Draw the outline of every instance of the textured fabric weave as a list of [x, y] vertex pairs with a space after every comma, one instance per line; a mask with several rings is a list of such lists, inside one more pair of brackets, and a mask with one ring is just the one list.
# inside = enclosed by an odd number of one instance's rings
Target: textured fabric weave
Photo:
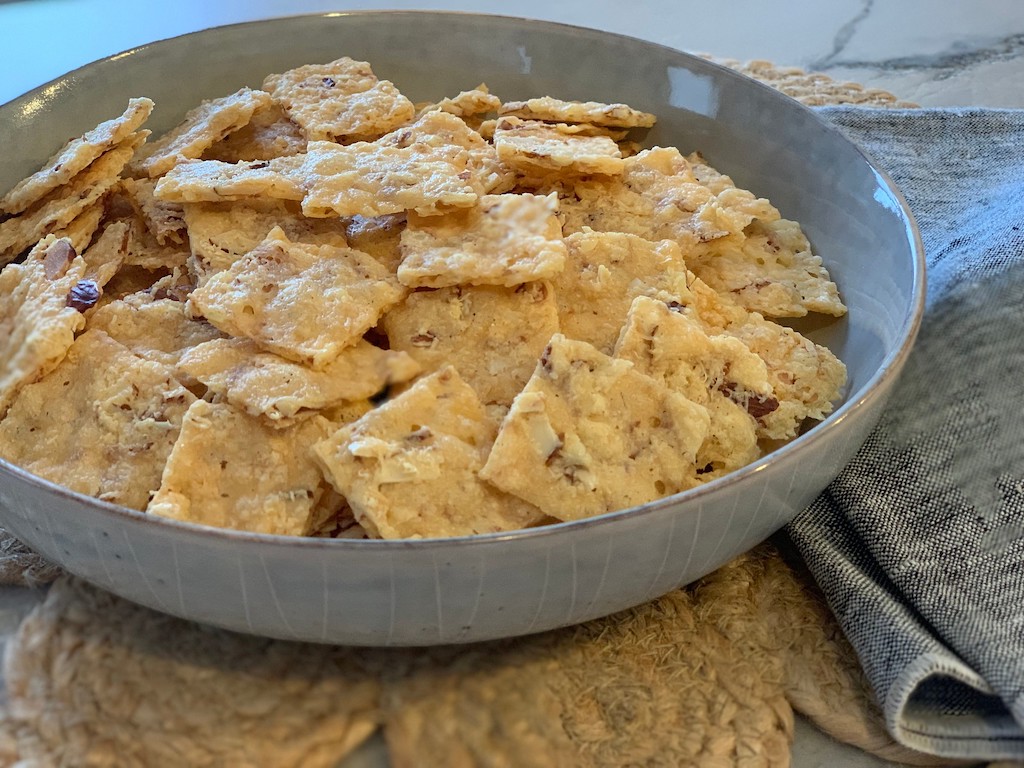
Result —
[[920, 226], [927, 254], [927, 308], [919, 339], [878, 428], [844, 473], [788, 528], [854, 647], [873, 685], [893, 736], [906, 746], [939, 755], [977, 759], [1024, 758], [1024, 110], [873, 110], [825, 107], [819, 111], [865, 149], [901, 188]]

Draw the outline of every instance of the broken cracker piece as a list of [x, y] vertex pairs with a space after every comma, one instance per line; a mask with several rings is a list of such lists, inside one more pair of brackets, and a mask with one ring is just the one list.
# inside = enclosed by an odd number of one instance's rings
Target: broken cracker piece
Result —
[[131, 171], [133, 175], [155, 178], [164, 174], [183, 160], [199, 158], [205, 150], [224, 137], [248, 123], [256, 109], [269, 106], [271, 102], [270, 94], [245, 87], [228, 96], [205, 101], [187, 113], [180, 124], [146, 146], [131, 163]]
[[303, 420], [290, 427], [274, 428], [226, 403], [213, 404], [198, 399], [185, 413], [180, 434], [168, 458], [160, 486], [146, 510], [151, 514], [191, 523], [259, 533], [302, 536], [311, 533], [316, 505], [322, 493], [320, 472], [309, 456], [309, 446], [327, 435], [327, 421], [319, 417]]
[[458, 536], [521, 529], [542, 520], [539, 510], [480, 481], [475, 475], [483, 464], [495, 430], [472, 388], [460, 378], [454, 368], [448, 367], [418, 381], [411, 388], [314, 446], [314, 453], [328, 480], [348, 501], [358, 522], [372, 535], [386, 539]]
[[372, 140], [411, 120], [415, 112], [413, 105], [390, 81], [378, 79], [367, 62], [344, 57], [325, 64], [304, 65], [280, 74], [266, 76], [263, 86], [284, 109], [292, 120], [301, 127], [310, 141]]
[[550, 124], [537, 121], [526, 121], [511, 116], [498, 118], [493, 141], [499, 158], [524, 176], [542, 176], [553, 173], [575, 175], [614, 175], [622, 173], [624, 166], [620, 151], [614, 141], [606, 136], [587, 136], [561, 124]]
[[697, 485], [695, 457], [708, 432], [708, 410], [635, 369], [631, 363], [607, 356], [589, 344], [556, 334], [542, 355], [529, 382], [513, 402], [479, 477], [541, 509], [544, 513], [565, 522], [643, 504]]
[[0, 455], [28, 471], [86, 495], [139, 510], [145, 509], [151, 493], [158, 488], [165, 461], [178, 435], [184, 412], [195, 399], [174, 377], [170, 367], [141, 359], [101, 331], [87, 331], [74, 342], [63, 361], [50, 374], [20, 391], [0, 425]]
[[51, 192], [69, 181], [106, 152], [120, 144], [138, 129], [149, 116], [154, 106], [152, 100], [145, 98], [132, 98], [129, 102], [125, 112], [118, 117], [101, 123], [95, 128], [70, 141], [49, 159], [40, 170], [20, 182], [0, 200], [0, 212], [11, 214], [20, 213]]
[[0, 273], [0, 419], [4, 416], [19, 389], [41, 378], [55, 368], [64, 357], [74, 341], [74, 334], [83, 327], [85, 320], [77, 309], [68, 305], [69, 292], [85, 277], [86, 263], [76, 254], [69, 241], [51, 235], [38, 242], [23, 263], [7, 265]]
[[549, 282], [537, 281], [510, 288], [494, 286], [456, 287], [410, 293], [404, 302], [388, 311], [380, 321], [392, 349], [405, 351], [428, 371], [438, 370], [448, 364], [453, 365], [464, 380], [474, 388], [485, 405], [498, 404], [509, 405], [531, 376], [538, 358], [552, 335], [558, 331], [557, 307], [553, 290]]
[[286, 200], [302, 200], [305, 193], [302, 186], [301, 171], [305, 156], [301, 154], [265, 160], [236, 163], [227, 163], [216, 160], [200, 160], [179, 163], [159, 180], [154, 190], [155, 197], [163, 201], [180, 203], [199, 202], [216, 202], [264, 197]]
[[77, 215], [63, 228], [52, 233], [56, 238], [67, 238], [76, 252], [81, 253], [89, 248], [94, 236], [100, 225], [105, 213], [105, 199], [101, 198]]
[[617, 128], [652, 127], [656, 121], [655, 115], [637, 110], [620, 103], [608, 104], [596, 102], [565, 101], [548, 96], [523, 101], [505, 102], [498, 111], [499, 115], [515, 116], [522, 119], [561, 123], [587, 123], [598, 126]]
[[179, 369], [208, 387], [210, 392], [252, 415], [265, 417], [273, 423], [286, 423], [302, 413], [335, 406], [347, 401], [362, 401], [392, 385], [411, 380], [422, 367], [405, 352], [380, 349], [361, 339], [345, 349], [322, 370], [316, 371], [272, 353], [263, 351], [247, 339], [218, 339], [201, 344], [184, 352], [179, 363]]
[[217, 160], [230, 163], [265, 160], [294, 155], [305, 151], [307, 143], [305, 136], [300, 127], [287, 117], [279, 105], [272, 103], [268, 106], [260, 107], [255, 110], [248, 124], [212, 145], [202, 154], [201, 159], [208, 160]]
[[349, 248], [292, 243], [280, 228], [275, 227], [259, 246], [225, 270], [213, 275], [190, 295], [188, 304], [192, 314], [200, 314], [229, 335], [249, 337], [261, 347], [289, 359], [321, 370], [373, 326], [384, 311], [402, 299], [405, 292], [386, 268], [367, 255]]
[[135, 211], [160, 245], [180, 244], [184, 242], [185, 226], [181, 205], [158, 199], [154, 196], [155, 181], [151, 179], [134, 179], [128, 178], [121, 181], [121, 189], [128, 198]]
[[422, 217], [411, 214], [401, 238], [402, 262], [397, 271], [398, 278], [403, 284], [415, 287], [443, 287], [462, 284], [475, 285], [489, 284], [510, 287], [527, 282], [553, 277], [564, 268], [565, 250], [559, 223], [556, 217], [557, 199], [556, 195], [504, 194], [483, 196], [476, 206], [441, 216]]
[[407, 225], [407, 216], [403, 213], [372, 217], [354, 216], [346, 220], [345, 234], [350, 247], [368, 254], [387, 268], [392, 274], [396, 274], [402, 259], [400, 244], [401, 234]]

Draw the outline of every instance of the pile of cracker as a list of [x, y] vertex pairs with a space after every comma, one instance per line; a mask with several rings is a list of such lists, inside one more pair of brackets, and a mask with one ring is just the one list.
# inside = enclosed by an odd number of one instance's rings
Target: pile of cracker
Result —
[[0, 458], [83, 494], [176, 520], [272, 534], [388, 538], [441, 537], [503, 531], [593, 516], [683, 491], [746, 465], [830, 412], [845, 382], [845, 367], [832, 353], [775, 320], [816, 313], [837, 318], [846, 312], [835, 285], [798, 225], [709, 165], [701, 156], [637, 143], [656, 116], [622, 105], [544, 97], [504, 103], [483, 85], [435, 103], [415, 105], [364, 62], [343, 59], [268, 76], [262, 86], [201, 103], [175, 128], [153, 141], [144, 125], [155, 105], [145, 98], [60, 149], [43, 167], [0, 199]]

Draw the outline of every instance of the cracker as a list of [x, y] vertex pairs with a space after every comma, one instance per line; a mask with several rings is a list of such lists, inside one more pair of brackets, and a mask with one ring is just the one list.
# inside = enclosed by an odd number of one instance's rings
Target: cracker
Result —
[[624, 166], [620, 151], [614, 141], [606, 136], [587, 136], [561, 124], [550, 124], [537, 121], [525, 121], [515, 117], [500, 117], [496, 123], [493, 142], [500, 160], [525, 176], [542, 176], [553, 173], [576, 175], [598, 174], [605, 175], [622, 174]]
[[185, 266], [190, 253], [188, 244], [170, 242], [166, 244], [161, 244], [147, 226], [145, 221], [136, 215], [128, 221], [127, 249], [124, 259], [125, 266], [137, 266], [150, 271], [169, 270]]
[[335, 219], [311, 219], [303, 216], [296, 203], [278, 200], [254, 199], [232, 203], [188, 203], [183, 206], [193, 261], [192, 266], [200, 285], [211, 275], [224, 270], [259, 244], [275, 226], [279, 226], [290, 240], [312, 244], [342, 247], [347, 245], [345, 234], [346, 222]]
[[192, 319], [186, 315], [184, 302], [171, 299], [158, 299], [146, 292], [131, 294], [100, 307], [88, 319], [88, 329], [101, 330], [140, 357], [171, 367], [177, 366], [183, 354], [192, 348], [209, 341], [223, 337], [221, 333], [207, 322]]
[[588, 342], [610, 354], [634, 298], [639, 295], [666, 296], [685, 302], [690, 295], [687, 285], [687, 271], [679, 247], [671, 240], [652, 242], [633, 235], [614, 233], [580, 232], [566, 238], [567, 253], [565, 269], [552, 279], [557, 302], [560, 331], [570, 338]]
[[158, 488], [164, 463], [176, 439], [185, 410], [195, 398], [173, 376], [169, 367], [139, 358], [100, 331], [87, 331], [69, 348], [67, 355], [52, 373], [21, 390], [0, 426], [0, 455], [33, 473], [78, 492], [136, 509], [145, 509], [151, 492]]
[[262, 85], [284, 109], [292, 120], [300, 126], [310, 141], [366, 140], [376, 138], [411, 120], [415, 112], [413, 105], [390, 81], [377, 79], [368, 63], [344, 57], [325, 64], [300, 66], [282, 74], [268, 75]]
[[463, 118], [468, 124], [476, 118], [497, 111], [501, 105], [501, 99], [490, 93], [486, 84], [482, 83], [475, 88], [467, 91], [463, 91], [454, 97], [443, 99], [435, 103], [430, 103], [421, 107], [417, 111], [417, 117], [433, 111], [445, 112]]
[[77, 215], [62, 229], [51, 233], [58, 238], [67, 238], [76, 252], [81, 253], [88, 248], [104, 216], [105, 210], [105, 202], [101, 198]]
[[326, 435], [327, 422], [319, 417], [303, 420], [290, 427], [274, 428], [228, 404], [213, 404], [198, 399], [189, 408], [184, 417], [180, 435], [168, 458], [159, 488], [148, 507], [148, 513], [176, 520], [210, 526], [260, 533], [287, 535], [309, 535], [314, 522], [314, 511], [322, 494], [320, 473], [310, 457], [310, 446]]
[[400, 247], [401, 235], [407, 224], [407, 215], [403, 213], [373, 217], [353, 216], [347, 220], [345, 234], [351, 247], [369, 254], [388, 269], [394, 275], [402, 259]]
[[210, 392], [252, 415], [265, 417], [275, 423], [284, 423], [308, 411], [332, 407], [347, 401], [362, 401], [392, 385], [407, 381], [420, 372], [421, 366], [405, 352], [380, 349], [360, 339], [318, 372], [262, 350], [250, 341], [243, 339], [220, 339], [204, 343], [185, 352], [179, 363], [179, 369], [206, 385]]
[[301, 168], [306, 156], [299, 155], [249, 162], [227, 163], [216, 160], [202, 160], [179, 163], [158, 181], [154, 193], [157, 198], [167, 202], [185, 203], [192, 202], [219, 202], [261, 197], [298, 201], [303, 199], [304, 193], [301, 181]]
[[415, 287], [442, 287], [462, 284], [511, 286], [554, 276], [564, 268], [566, 250], [556, 213], [558, 201], [556, 195], [504, 194], [482, 196], [476, 206], [440, 216], [423, 217], [410, 214], [408, 226], [401, 236], [402, 262], [397, 271], [398, 278], [403, 284]]
[[607, 356], [589, 344], [556, 334], [542, 355], [533, 376], [511, 406], [480, 476], [499, 488], [529, 502], [558, 520], [575, 520], [642, 504], [692, 487], [697, 484], [695, 457], [707, 434], [709, 419], [706, 409], [640, 372], [629, 362]]
[[702, 479], [709, 479], [747, 464], [759, 457], [755, 416], [763, 416], [778, 406], [763, 361], [736, 338], [720, 335], [708, 335], [695, 315], [677, 302], [666, 302], [643, 296], [634, 299], [615, 350], [615, 356], [633, 363], [637, 370], [652, 377], [707, 409], [710, 419], [708, 434], [697, 454], [697, 465]]
[[380, 321], [392, 349], [405, 351], [428, 371], [438, 370], [448, 364], [453, 365], [464, 380], [474, 388], [485, 405], [498, 404], [509, 405], [531, 376], [537, 359], [552, 335], [558, 331], [557, 307], [552, 287], [546, 282], [540, 281], [509, 288], [493, 286], [457, 287], [411, 293], [402, 304], [389, 310]]
[[207, 149], [200, 158], [207, 160], [218, 160], [231, 163], [271, 159], [295, 155], [305, 151], [307, 143], [305, 136], [300, 127], [287, 117], [279, 105], [273, 104], [256, 108], [248, 124], [217, 142]]
[[145, 141], [146, 131], [131, 135], [122, 142], [102, 155], [60, 188], [55, 189], [21, 214], [0, 222], [0, 266], [13, 260], [24, 250], [46, 235], [67, 227], [73, 220], [100, 200], [115, 184], [121, 171], [137, 149]]
[[106, 286], [114, 276], [121, 268], [127, 255], [130, 235], [130, 224], [125, 221], [116, 221], [107, 225], [96, 241], [81, 255], [86, 264], [84, 278], [93, 280], [101, 287]]
[[192, 311], [200, 314], [226, 333], [250, 338], [263, 348], [294, 361], [322, 369], [374, 325], [385, 310], [402, 299], [405, 291], [384, 267], [367, 255], [353, 249], [293, 243], [276, 227], [259, 246], [225, 270], [212, 276], [191, 294], [189, 302]]
[[742, 237], [727, 237], [712, 241], [696, 253], [688, 262], [693, 272], [716, 291], [730, 294], [743, 307], [770, 317], [803, 317], [810, 311], [840, 317], [847, 312], [838, 291], [820, 257], [814, 254], [799, 225], [795, 222], [783, 219], [766, 223], [756, 219], [743, 230]]
[[472, 388], [462, 380], [451, 366], [418, 381], [414, 386], [313, 447], [315, 455], [329, 481], [348, 501], [358, 522], [373, 535], [386, 539], [459, 536], [519, 529], [540, 521], [542, 515], [535, 507], [500, 492], [476, 478], [495, 432]]
[[667, 238], [676, 240], [686, 250], [699, 243], [739, 233], [756, 218], [768, 221], [779, 219], [779, 212], [766, 200], [755, 198], [751, 193], [730, 186], [717, 194], [698, 180], [689, 162], [674, 148], [654, 148], [625, 159], [621, 176], [608, 179], [587, 179], [575, 184], [571, 193], [561, 201], [564, 230], [569, 233], [588, 227], [595, 230], [628, 232], [653, 240]]
[[270, 106], [271, 100], [269, 94], [246, 87], [229, 96], [205, 101], [187, 113], [181, 123], [145, 147], [133, 161], [131, 167], [133, 175], [154, 178], [165, 174], [182, 160], [199, 158], [203, 152], [225, 136], [245, 126], [250, 120], [257, 108]]
[[129, 179], [121, 181], [121, 187], [131, 203], [136, 213], [142, 220], [160, 245], [179, 244], [184, 243], [185, 224], [181, 205], [158, 199], [154, 196], [155, 181], [151, 179]]
[[131, 98], [124, 113], [118, 117], [104, 122], [81, 136], [71, 140], [48, 160], [39, 171], [20, 182], [0, 200], [0, 212], [11, 214], [20, 213], [54, 190], [68, 183], [75, 176], [108, 151], [122, 143], [143, 124], [150, 114], [154, 105], [151, 100], [144, 98]]
[[656, 121], [655, 115], [637, 110], [620, 103], [609, 104], [594, 102], [565, 101], [547, 96], [523, 101], [505, 102], [498, 111], [499, 115], [515, 116], [522, 119], [561, 123], [587, 123], [599, 126], [618, 128], [652, 127]]
[[420, 141], [406, 146], [361, 142], [346, 146], [320, 141], [310, 142], [301, 171], [306, 192], [302, 206], [306, 216], [376, 216], [413, 210], [427, 214], [438, 213], [445, 209], [472, 206], [479, 196], [469, 181], [470, 174], [467, 170], [468, 152], [456, 146], [436, 148]]
[[21, 264], [10, 264], [0, 272], [0, 419], [5, 414], [18, 390], [25, 385], [37, 380], [55, 368], [74, 341], [74, 334], [85, 325], [82, 314], [67, 304], [68, 294], [85, 275], [86, 263], [76, 256], [68, 241], [50, 235], [40, 241]]

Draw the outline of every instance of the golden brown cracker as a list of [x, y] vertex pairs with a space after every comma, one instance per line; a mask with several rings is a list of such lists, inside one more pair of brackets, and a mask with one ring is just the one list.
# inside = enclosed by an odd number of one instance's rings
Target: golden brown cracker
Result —
[[537, 121], [525, 121], [515, 117], [500, 117], [495, 127], [493, 142], [499, 159], [521, 174], [527, 176], [543, 176], [547, 174], [587, 175], [591, 174], [608, 175], [622, 174], [624, 166], [620, 151], [614, 141], [606, 136], [588, 136], [561, 124], [550, 124]]
[[154, 191], [155, 196], [163, 201], [179, 203], [202, 202], [217, 202], [264, 197], [286, 200], [302, 200], [304, 195], [301, 169], [306, 156], [298, 155], [249, 162], [229, 163], [213, 160], [202, 160], [179, 163], [158, 181]]
[[392, 274], [396, 274], [402, 259], [400, 247], [401, 235], [407, 224], [407, 215], [403, 213], [372, 217], [354, 216], [347, 219], [345, 233], [350, 247], [369, 254], [388, 269]]
[[317, 444], [313, 450], [328, 480], [348, 501], [358, 522], [374, 536], [385, 538], [436, 537], [459, 536], [519, 529], [539, 521], [542, 515], [533, 507], [478, 480], [476, 474], [482, 465], [495, 430], [472, 388], [450, 366], [420, 380], [409, 389]]
[[255, 110], [248, 124], [212, 145], [202, 154], [201, 159], [208, 160], [217, 160], [230, 163], [265, 160], [295, 155], [305, 151], [307, 143], [305, 136], [300, 127], [287, 117], [279, 105], [273, 103], [268, 106], [260, 107]]
[[367, 255], [353, 249], [293, 243], [276, 227], [259, 246], [223, 271], [213, 275], [189, 296], [190, 309], [230, 335], [249, 337], [261, 347], [291, 360], [322, 369], [374, 325], [385, 310], [400, 301], [405, 292], [386, 268]]
[[628, 361], [608, 357], [590, 344], [555, 335], [542, 355], [531, 379], [514, 401], [479, 477], [541, 509], [544, 513], [560, 520], [575, 520], [642, 504], [697, 485], [695, 457], [707, 434], [709, 419], [706, 409], [640, 372]]
[[51, 233], [58, 238], [67, 238], [78, 253], [84, 252], [90, 245], [104, 217], [105, 211], [105, 200], [101, 198], [77, 215], [63, 228]]
[[380, 322], [392, 349], [405, 351], [428, 371], [438, 370], [448, 364], [453, 365], [464, 380], [474, 388], [485, 405], [496, 404], [509, 405], [531, 376], [538, 358], [552, 335], [558, 331], [557, 307], [551, 285], [543, 280], [508, 288], [495, 286], [457, 287], [410, 293], [404, 302], [386, 313]]
[[185, 413], [180, 434], [168, 458], [159, 488], [148, 507], [148, 513], [176, 520], [204, 525], [252, 532], [285, 535], [309, 535], [314, 521], [313, 512], [322, 493], [320, 472], [310, 457], [310, 446], [326, 435], [327, 422], [319, 417], [303, 420], [293, 426], [274, 428], [226, 403], [213, 404], [197, 399]]
[[499, 115], [515, 116], [521, 119], [560, 123], [587, 123], [597, 126], [616, 128], [652, 127], [656, 121], [655, 115], [637, 110], [620, 103], [607, 104], [589, 101], [566, 101], [547, 96], [527, 100], [504, 102], [498, 111]]
[[437, 102], [423, 105], [417, 109], [417, 118], [431, 111], [446, 112], [462, 118], [473, 127], [478, 126], [481, 116], [491, 113], [496, 112], [501, 105], [500, 99], [490, 92], [486, 84], [482, 83], [472, 89], [461, 92], [453, 97], [447, 97]]
[[71, 346], [62, 362], [46, 377], [21, 389], [0, 426], [0, 455], [27, 470], [81, 493], [140, 510], [145, 508], [151, 494], [159, 485], [164, 463], [176, 439], [185, 410], [195, 398], [173, 376], [169, 367], [139, 358], [100, 331], [87, 331]]
[[511, 287], [526, 282], [553, 277], [564, 268], [565, 248], [559, 223], [555, 215], [557, 200], [556, 195], [504, 194], [483, 196], [476, 206], [440, 216], [423, 217], [411, 214], [406, 228], [401, 237], [402, 262], [397, 271], [398, 278], [403, 284], [415, 287], [443, 287], [455, 285], [500, 285]]
[[160, 245], [180, 244], [184, 242], [185, 226], [181, 204], [168, 202], [155, 197], [154, 190], [156, 182], [151, 179], [134, 179], [128, 178], [121, 181], [121, 188], [130, 201], [137, 215], [141, 219]]
[[271, 98], [267, 93], [245, 87], [228, 96], [205, 101], [187, 113], [181, 123], [145, 147], [133, 161], [131, 167], [133, 175], [146, 176], [153, 178], [161, 176], [183, 160], [199, 158], [205, 150], [227, 135], [246, 125], [258, 108], [270, 106]]
[[252, 415], [264, 417], [274, 423], [286, 423], [303, 413], [337, 406], [344, 402], [362, 401], [392, 385], [407, 381], [420, 372], [421, 366], [405, 352], [381, 349], [361, 340], [346, 348], [319, 372], [261, 349], [247, 339], [220, 339], [207, 342], [185, 351], [178, 365], [180, 370], [203, 383], [210, 392]]

